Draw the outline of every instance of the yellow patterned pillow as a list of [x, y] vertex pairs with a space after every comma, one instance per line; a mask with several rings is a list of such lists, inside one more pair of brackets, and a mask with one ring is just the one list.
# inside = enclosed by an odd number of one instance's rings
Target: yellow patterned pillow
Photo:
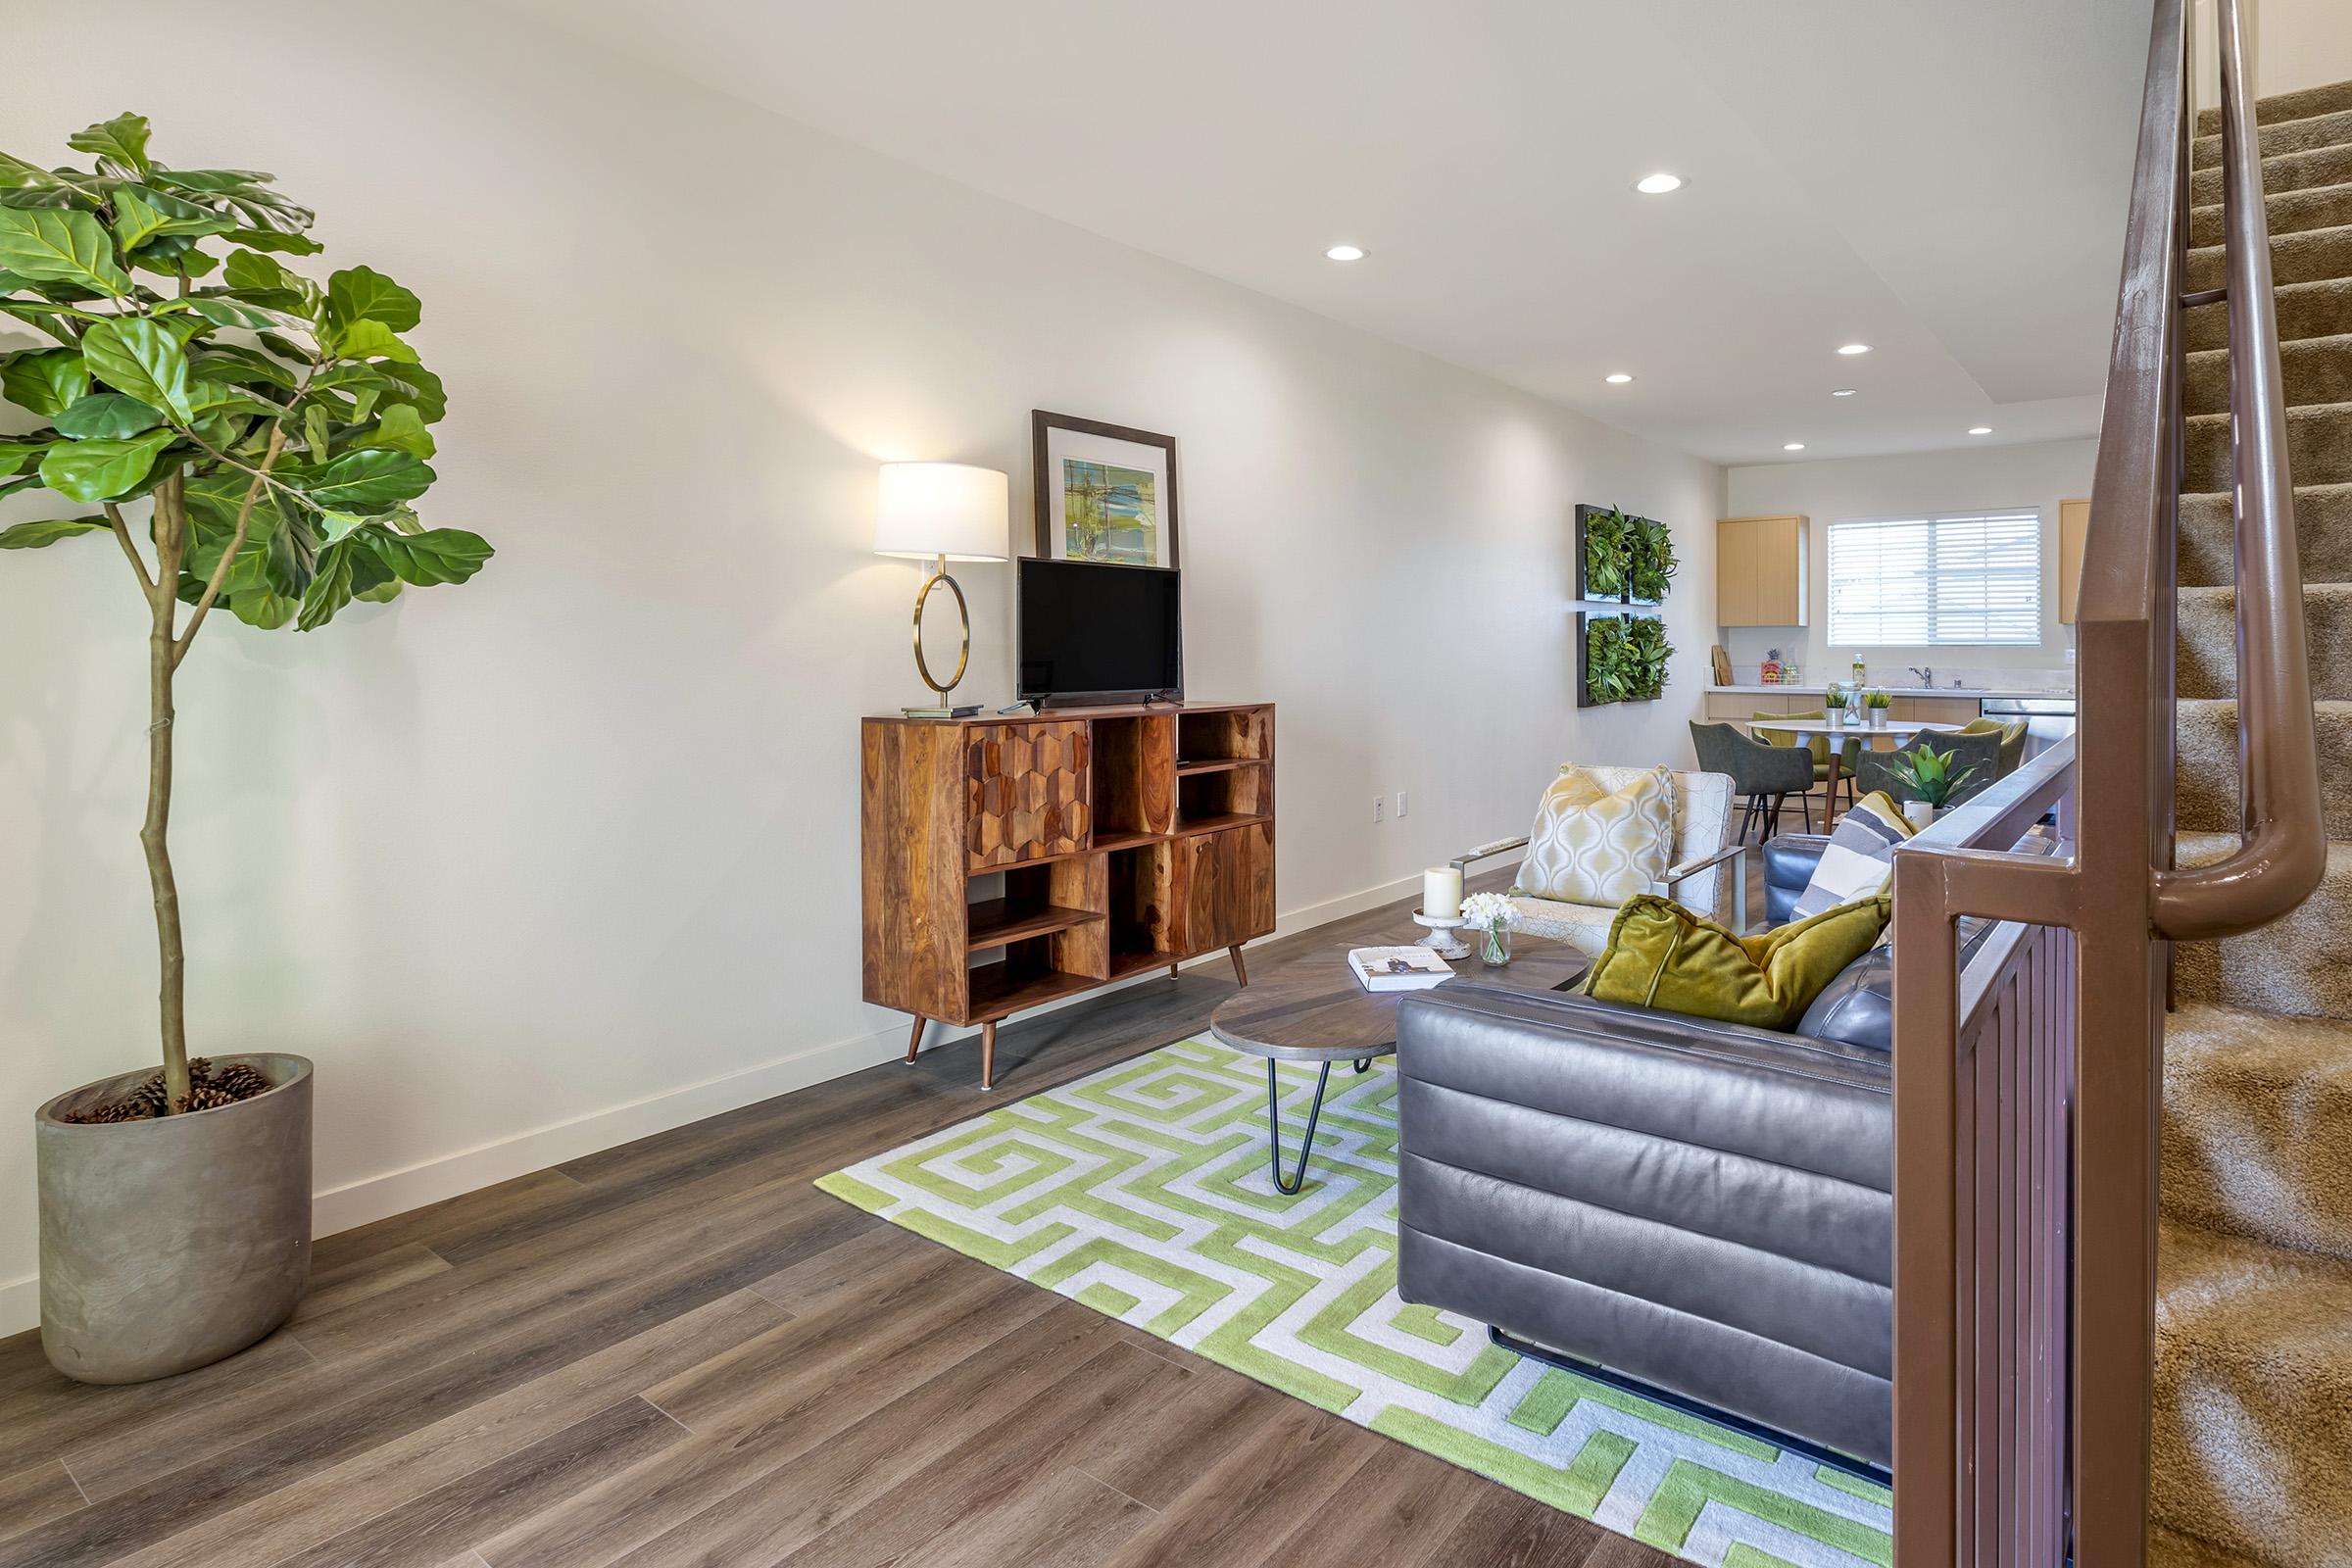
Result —
[[1662, 766], [1644, 773], [1618, 791], [1608, 791], [1584, 768], [1565, 767], [1544, 795], [1517, 880], [1518, 890], [1534, 897], [1576, 904], [1614, 906], [1648, 890], [1670, 865], [1673, 847], [1674, 787], [1670, 771]]

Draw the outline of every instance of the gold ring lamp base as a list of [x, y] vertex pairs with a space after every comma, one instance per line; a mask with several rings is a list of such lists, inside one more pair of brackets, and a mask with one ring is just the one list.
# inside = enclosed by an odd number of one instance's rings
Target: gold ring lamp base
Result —
[[[948, 572], [945, 555], [937, 558], [932, 572], [921, 585], [913, 609], [911, 635], [914, 658], [922, 680], [936, 695], [936, 703], [903, 708], [903, 715], [912, 718], [949, 718], [957, 716], [957, 710], [949, 702], [949, 695], [961, 680], [967, 667], [972, 635], [967, 603], [960, 587]], [[944, 585], [953, 596], [957, 609], [961, 638], [956, 670], [946, 683], [938, 682], [927, 663], [923, 644], [923, 618], [927, 601], [934, 589]]]

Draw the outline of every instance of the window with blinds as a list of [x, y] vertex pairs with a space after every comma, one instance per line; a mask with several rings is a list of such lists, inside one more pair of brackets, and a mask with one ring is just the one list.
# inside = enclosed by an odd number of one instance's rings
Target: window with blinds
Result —
[[1919, 517], [1832, 521], [1828, 536], [1828, 638], [1838, 647], [2034, 644], [2040, 640], [2042, 527], [2037, 510], [2020, 510]]

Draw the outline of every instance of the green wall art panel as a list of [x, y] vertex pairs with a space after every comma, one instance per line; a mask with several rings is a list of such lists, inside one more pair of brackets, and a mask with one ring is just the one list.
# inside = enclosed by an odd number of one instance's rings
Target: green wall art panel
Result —
[[1678, 566], [1669, 526], [1661, 521], [1632, 514], [1617, 507], [1601, 508], [1580, 505], [1576, 509], [1577, 595], [1578, 600], [1656, 605], [1664, 601]]
[[1581, 708], [1658, 700], [1666, 689], [1669, 660], [1675, 651], [1658, 616], [1634, 613], [1609, 614], [1579, 612], [1576, 619], [1579, 656], [1577, 705]]

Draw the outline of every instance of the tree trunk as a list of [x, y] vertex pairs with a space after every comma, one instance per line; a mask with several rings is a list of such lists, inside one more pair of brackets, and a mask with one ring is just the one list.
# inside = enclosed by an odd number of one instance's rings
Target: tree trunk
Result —
[[140, 838], [151, 881], [160, 954], [160, 1006], [167, 1111], [176, 1109], [189, 1091], [184, 1013], [184, 954], [177, 891], [168, 844], [173, 761], [176, 592], [184, 550], [185, 530], [178, 479], [172, 479], [155, 493], [155, 528], [159, 569], [151, 597], [150, 665], [149, 794]]

